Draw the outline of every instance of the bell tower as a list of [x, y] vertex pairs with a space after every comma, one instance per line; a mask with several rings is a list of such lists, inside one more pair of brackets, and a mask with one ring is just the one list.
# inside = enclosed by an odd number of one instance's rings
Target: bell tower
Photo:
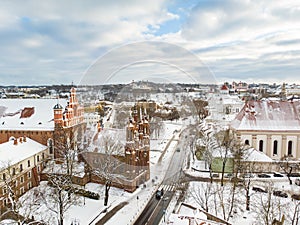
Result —
[[63, 120], [63, 107], [58, 103], [54, 106], [53, 111], [54, 109], [54, 122], [55, 126], [59, 126], [58, 125], [62, 126]]

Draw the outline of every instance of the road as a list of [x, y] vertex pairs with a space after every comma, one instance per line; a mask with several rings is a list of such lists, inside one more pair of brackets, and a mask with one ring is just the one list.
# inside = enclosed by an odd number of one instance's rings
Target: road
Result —
[[182, 169], [184, 166], [185, 161], [187, 157], [188, 151], [186, 147], [187, 146], [187, 142], [186, 138], [188, 130], [186, 128], [182, 133], [175, 150], [164, 178], [161, 184], [158, 189], [164, 188], [164, 193], [163, 197], [159, 200], [155, 198], [155, 193], [151, 199], [146, 206], [143, 211], [134, 224], [135, 225], [157, 225], [161, 220], [165, 214], [164, 212], [172, 198], [175, 193], [178, 183], [180, 183], [181, 178], [183, 175]]

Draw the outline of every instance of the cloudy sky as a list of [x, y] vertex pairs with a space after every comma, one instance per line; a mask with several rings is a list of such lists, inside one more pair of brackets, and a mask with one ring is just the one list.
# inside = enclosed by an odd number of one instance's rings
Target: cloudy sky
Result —
[[[134, 79], [139, 80], [139, 74], [146, 70], [150, 74], [157, 74], [161, 77], [177, 75], [186, 69], [182, 60], [186, 58], [182, 52], [182, 48], [198, 58], [193, 65], [189, 65], [188, 71], [192, 66], [205, 65], [217, 82], [234, 81], [280, 83], [284, 81], [290, 83], [300, 83], [300, 2], [292, 0], [221, 0], [217, 1], [211, 0], [153, 0], [149, 1], [137, 0], [94, 1], [60, 0], [45, 1], [35, 0], [18, 1], [14, 0], [1, 0], [0, 5], [0, 85], [26, 85], [79, 83], [92, 73], [95, 64], [103, 65], [103, 61], [109, 64], [117, 62], [120, 55], [124, 58], [116, 64], [120, 66], [111, 73], [119, 75], [118, 81]], [[139, 54], [148, 54], [148, 57], [140, 57], [148, 62], [137, 66]], [[150, 42], [149, 47], [141, 46], [137, 48], [135, 43], [141, 43]], [[166, 43], [153, 50], [152, 46], [154, 42]], [[122, 51], [127, 44], [133, 46], [129, 53]], [[96, 72], [98, 77], [106, 77], [105, 72], [100, 70]], [[123, 59], [129, 55], [136, 55], [128, 61]]]

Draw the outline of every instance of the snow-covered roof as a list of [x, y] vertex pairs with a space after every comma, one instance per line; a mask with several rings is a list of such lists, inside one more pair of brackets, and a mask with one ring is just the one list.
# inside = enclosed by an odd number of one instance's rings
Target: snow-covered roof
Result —
[[65, 99], [11, 99], [0, 99], [0, 130], [54, 130], [54, 118], [53, 107], [58, 103], [63, 106], [67, 106], [67, 100]]
[[41, 144], [27, 137], [25, 141], [20, 142], [20, 138], [18, 138], [17, 144], [14, 144], [14, 140], [11, 140], [7, 142], [0, 144], [0, 168], [6, 167], [9, 165], [13, 165], [18, 163], [43, 151], [48, 148], [47, 147], [47, 146]]
[[300, 131], [300, 121], [299, 117], [300, 103], [299, 101], [290, 102], [288, 101], [267, 101], [250, 101], [246, 103], [241, 111], [231, 123], [232, 127], [237, 130], [263, 130], [286, 131]]
[[252, 148], [245, 150], [245, 152], [244, 161], [257, 162], [272, 162], [273, 160], [265, 154], [264, 153], [257, 150], [253, 148]]

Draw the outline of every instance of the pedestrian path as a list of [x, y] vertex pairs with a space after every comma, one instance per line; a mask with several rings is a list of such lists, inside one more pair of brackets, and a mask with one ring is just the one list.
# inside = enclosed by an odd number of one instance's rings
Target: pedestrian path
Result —
[[160, 185], [160, 188], [158, 189], [163, 189], [164, 191], [168, 191], [172, 192], [176, 190], [176, 187], [173, 185], [169, 185], [164, 184]]
[[112, 210], [108, 211], [104, 217], [102, 217], [98, 222], [97, 221], [95, 225], [102, 225], [104, 224], [113, 216], [122, 208], [129, 203], [127, 202], [121, 202], [119, 205], [115, 206]]

